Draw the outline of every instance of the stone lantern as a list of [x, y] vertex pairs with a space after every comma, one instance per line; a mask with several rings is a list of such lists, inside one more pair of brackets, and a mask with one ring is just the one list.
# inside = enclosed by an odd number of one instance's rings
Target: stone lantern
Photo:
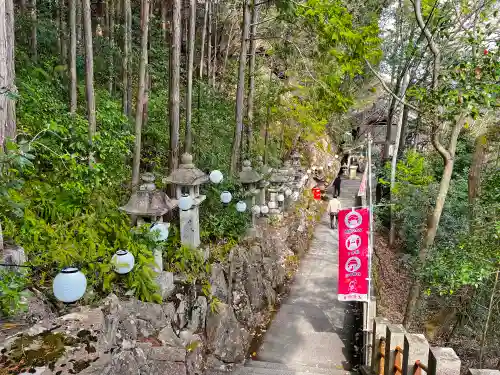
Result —
[[200, 244], [199, 209], [200, 204], [207, 198], [203, 195], [200, 195], [200, 185], [209, 181], [209, 176], [193, 165], [193, 158], [191, 154], [186, 153], [181, 156], [181, 163], [178, 169], [174, 170], [164, 181], [175, 186], [177, 200], [190, 200], [189, 207], [180, 209], [180, 224], [181, 244], [193, 248], [197, 248]]
[[[177, 201], [169, 198], [163, 191], [157, 190], [154, 183], [155, 179], [154, 175], [150, 173], [146, 173], [141, 176], [142, 183], [138, 190], [133, 193], [127, 204], [118, 209], [135, 218], [137, 226], [147, 223], [162, 223], [164, 215], [173, 210], [177, 205]], [[163, 264], [161, 251], [153, 250], [155, 261], [159, 273], [163, 270]], [[166, 223], [167, 228], [170, 225]]]
[[252, 228], [255, 228], [256, 210], [253, 206], [256, 206], [256, 197], [260, 191], [257, 187], [259, 183], [262, 179], [262, 176], [256, 171], [252, 169], [250, 160], [245, 160], [243, 163], [243, 167], [241, 172], [239, 174], [239, 178], [240, 182], [243, 186], [247, 200], [247, 206], [250, 207], [252, 214]]
[[258, 156], [257, 159], [257, 169], [258, 171], [261, 175], [261, 179], [259, 183], [260, 193], [258, 196], [257, 203], [260, 206], [266, 205], [266, 189], [269, 185], [269, 182], [267, 180], [272, 172], [272, 168], [266, 165], [264, 165], [262, 156]]
[[291, 155], [292, 162], [292, 166], [296, 169], [300, 169], [301, 166], [300, 161], [301, 156], [295, 149], [294, 151]]
[[268, 188], [269, 194], [269, 201], [268, 205], [270, 210], [270, 215], [280, 215], [282, 207], [280, 203], [284, 201], [279, 198], [284, 192], [284, 185], [290, 181], [289, 169], [283, 167], [279, 170], [272, 173], [269, 181], [271, 186]]

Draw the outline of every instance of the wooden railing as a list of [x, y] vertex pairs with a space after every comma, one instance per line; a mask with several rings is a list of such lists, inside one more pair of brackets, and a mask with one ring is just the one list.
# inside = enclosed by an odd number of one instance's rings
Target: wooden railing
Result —
[[[401, 325], [395, 325], [382, 318], [374, 318], [373, 330], [370, 332], [372, 337], [372, 344], [370, 345], [372, 349], [371, 359], [368, 365], [361, 368], [363, 374], [368, 375], [436, 375], [443, 374], [460, 375], [461, 369], [461, 364], [460, 360], [452, 348], [431, 348], [423, 335], [407, 333]], [[500, 375], [500, 371], [494, 370], [470, 370], [470, 375]]]

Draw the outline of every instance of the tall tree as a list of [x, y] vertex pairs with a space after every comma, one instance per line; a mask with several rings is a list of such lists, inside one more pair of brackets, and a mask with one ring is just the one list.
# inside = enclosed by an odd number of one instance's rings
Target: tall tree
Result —
[[213, 31], [214, 37], [213, 59], [212, 76], [212, 83], [215, 88], [216, 83], [217, 67], [217, 62], [218, 40], [218, 11], [219, 7], [217, 1], [214, 1], [213, 6], [213, 13], [214, 33]]
[[243, 24], [240, 45], [239, 67], [238, 74], [238, 82], [236, 95], [235, 118], [235, 129], [232, 147], [230, 170], [231, 174], [235, 174], [237, 170], [241, 148], [243, 129], [244, 94], [245, 82], [245, 71], [248, 49], [248, 45], [250, 22], [250, 12], [248, 0], [243, 0]]
[[70, 57], [69, 61], [70, 69], [70, 113], [74, 115], [77, 109], [77, 77], [76, 64], [77, 48], [76, 9], [76, 3], [80, 0], [69, 0], [69, 13], [70, 35]]
[[36, 62], [38, 58], [38, 54], [37, 52], [38, 48], [37, 35], [37, 4], [36, 0], [31, 0], [30, 8], [31, 26], [31, 45], [32, 59]]
[[207, 26], [209, 9], [209, 2], [205, 0], [204, 18], [201, 41], [200, 54], [199, 75], [200, 80], [203, 76], [204, 66], [204, 59], [205, 43], [207, 30]]
[[124, 23], [123, 24], [124, 28], [123, 32], [124, 36], [123, 45], [122, 76], [122, 84], [123, 88], [122, 97], [122, 105], [123, 113], [127, 116], [129, 116], [131, 111], [131, 97], [130, 99], [131, 90], [130, 74], [131, 62], [131, 0], [123, 0]]
[[137, 100], [135, 118], [135, 138], [133, 162], [132, 177], [132, 188], [136, 189], [140, 182], [141, 141], [141, 138], [143, 121], [144, 103], [146, 102], [145, 95], [147, 82], [146, 81], [146, 72], [148, 61], [148, 45], [149, 11], [150, 0], [142, 0], [141, 7], [141, 24], [142, 28], [141, 37], [141, 53], [139, 71], [139, 84], [137, 96]]
[[207, 72], [209, 84], [213, 85], [212, 76], [212, 23], [213, 9], [213, 5], [211, 1], [208, 1], [209, 6], [208, 19], [207, 52]]
[[186, 112], [185, 142], [184, 148], [186, 153], [191, 153], [192, 141], [192, 98], [193, 76], [194, 53], [195, 47], [195, 38], [196, 16], [196, 0], [189, 0], [189, 20], [188, 43], [188, 60], [187, 79]]
[[85, 52], [85, 77], [86, 89], [87, 109], [89, 136], [91, 141], [96, 132], [96, 114], [95, 103], [94, 80], [94, 66], [93, 55], [92, 30], [90, 0], [83, 0], [83, 9]]
[[108, 10], [108, 35], [110, 48], [109, 59], [109, 65], [108, 90], [111, 95], [113, 93], [114, 81], [114, 39], [115, 17], [115, 0], [108, 0], [107, 4]]
[[171, 40], [169, 96], [170, 139], [170, 149], [168, 165], [170, 173], [178, 167], [179, 157], [179, 151], [180, 99], [180, 66], [181, 44], [181, 18], [182, 0], [172, 0]]
[[259, 15], [259, 5], [253, 0], [252, 3], [252, 12], [250, 30], [249, 60], [248, 65], [248, 86], [247, 109], [247, 146], [246, 144], [247, 153], [250, 154], [252, 148], [253, 134], [254, 110], [255, 82], [256, 45], [257, 26]]
[[68, 50], [67, 35], [68, 32], [67, 27], [67, 9], [65, 0], [60, 0], [60, 13], [59, 24], [61, 49], [60, 51], [61, 57], [61, 61], [63, 65], [67, 65], [67, 54]]
[[12, 0], [7, 0], [0, 4], [0, 151], [2, 150], [6, 139], [12, 139], [16, 136], [15, 97], [17, 90], [15, 84], [14, 53], [14, 8]]

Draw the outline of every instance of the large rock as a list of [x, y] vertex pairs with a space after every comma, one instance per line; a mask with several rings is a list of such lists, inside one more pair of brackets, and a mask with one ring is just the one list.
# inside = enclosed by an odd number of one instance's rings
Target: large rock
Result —
[[213, 296], [218, 298], [222, 303], [228, 303], [228, 287], [225, 276], [224, 272], [224, 268], [222, 264], [218, 263], [211, 264], [211, 278], [210, 276], [211, 291]]
[[233, 362], [240, 362], [244, 360], [249, 338], [249, 334], [239, 323], [231, 307], [226, 304], [219, 304], [217, 313], [212, 313], [208, 315], [206, 332], [207, 338], [207, 345], [210, 352], [218, 359], [226, 363]]
[[161, 296], [164, 301], [168, 300], [173, 294], [175, 290], [174, 280], [174, 276], [172, 272], [168, 272], [164, 271], [159, 274], [156, 279], [156, 283], [158, 284], [160, 293]]

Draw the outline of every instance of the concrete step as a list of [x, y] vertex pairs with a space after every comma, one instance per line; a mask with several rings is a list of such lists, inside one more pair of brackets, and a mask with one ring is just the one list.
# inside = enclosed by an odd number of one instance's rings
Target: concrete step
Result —
[[261, 375], [265, 375], [269, 374], [269, 369], [273, 374], [280, 373], [284, 373], [325, 375], [358, 374], [355, 372], [346, 371], [340, 368], [339, 369], [325, 368], [314, 366], [308, 366], [293, 364], [285, 364], [272, 362], [268, 362], [255, 360], [249, 360], [245, 365], [246, 368], [251, 368], [255, 369], [254, 374]]

